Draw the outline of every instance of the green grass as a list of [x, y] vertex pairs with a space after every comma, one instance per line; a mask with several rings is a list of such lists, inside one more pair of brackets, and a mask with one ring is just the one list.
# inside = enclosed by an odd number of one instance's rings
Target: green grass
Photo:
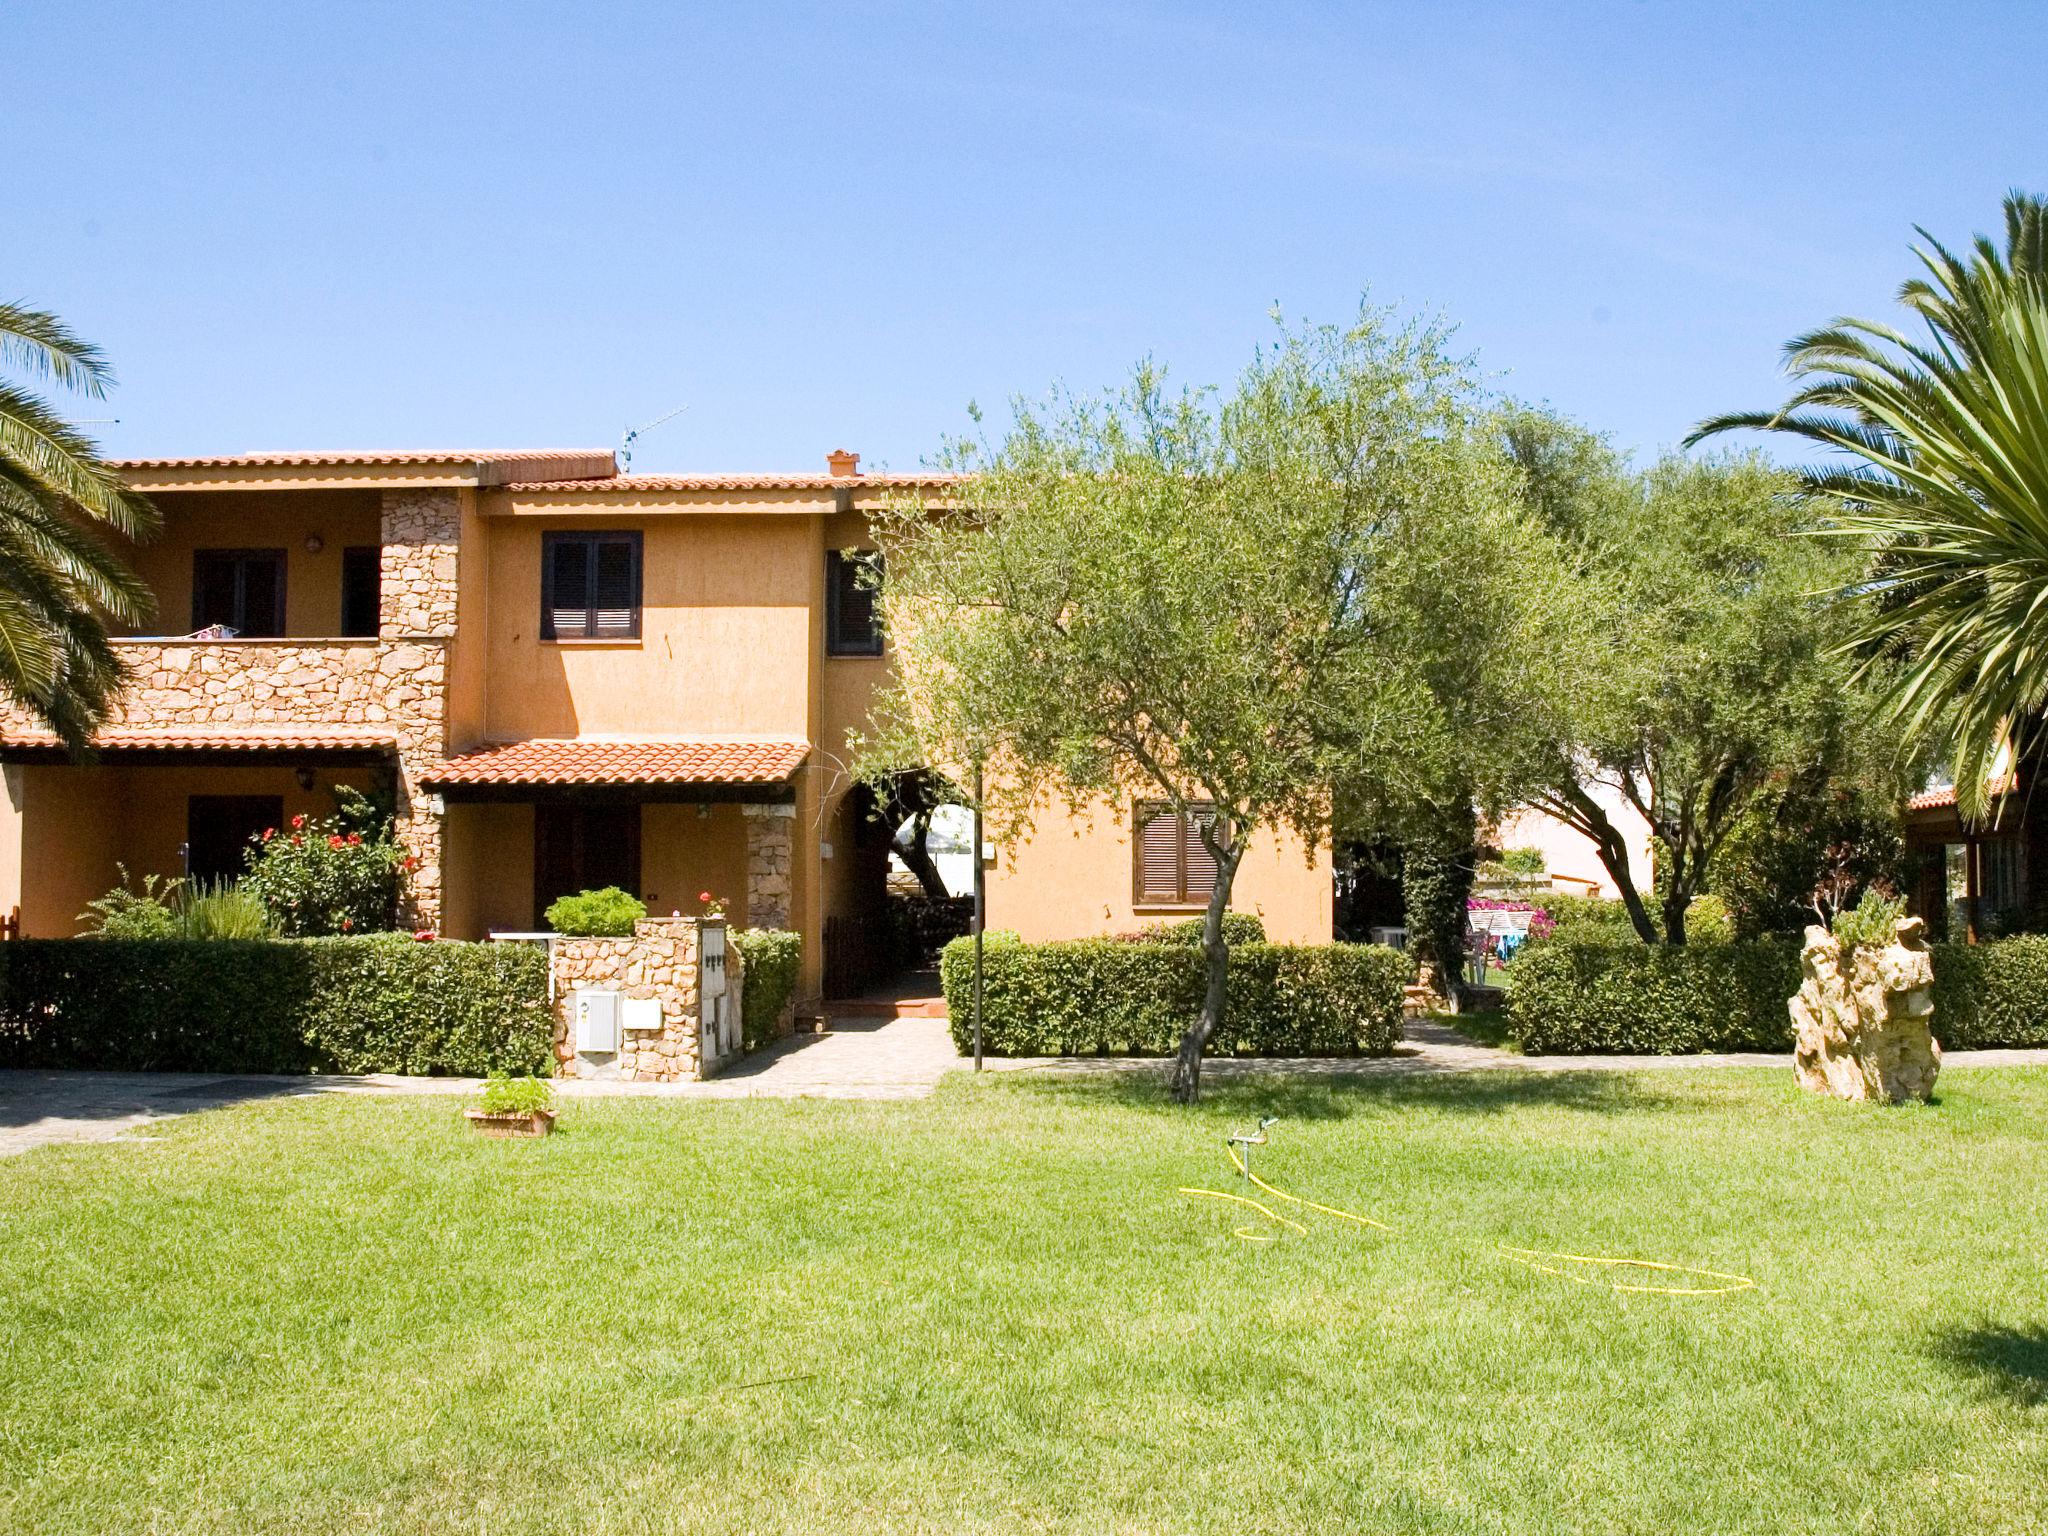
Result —
[[[1515, 1074], [1218, 1090], [1199, 1112], [1178, 1112], [1128, 1083], [951, 1079], [934, 1100], [903, 1105], [569, 1101], [557, 1136], [534, 1144], [473, 1139], [452, 1100], [341, 1098], [256, 1104], [158, 1126], [154, 1143], [44, 1149], [0, 1166], [0, 1530], [61, 1532], [712, 1531], [2024, 1532], [2048, 1529], [2048, 1301], [2041, 1199], [2048, 1162], [2048, 1072], [1951, 1072], [1936, 1107], [1877, 1111], [1804, 1098], [1781, 1072]], [[1393, 1222], [1391, 1236], [1317, 1218], [1310, 1234], [1255, 1247], [1229, 1237], [1243, 1212], [1174, 1194], [1183, 1182], [1228, 1188], [1219, 1137], [1262, 1111], [1283, 1116], [1259, 1170], [1280, 1185]], [[1667, 1258], [1755, 1276], [1757, 1291], [1705, 1300], [1618, 1294], [1505, 1263], [1495, 1244]]]

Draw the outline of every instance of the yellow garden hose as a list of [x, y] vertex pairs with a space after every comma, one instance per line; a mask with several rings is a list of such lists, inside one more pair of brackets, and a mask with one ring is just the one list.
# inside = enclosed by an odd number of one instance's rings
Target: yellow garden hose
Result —
[[[1590, 1256], [1517, 1248], [1502, 1244], [1497, 1249], [1511, 1261], [1541, 1273], [1624, 1292], [1681, 1296], [1723, 1295], [1756, 1288], [1753, 1278], [1698, 1267], [1630, 1257]], [[1383, 1221], [1312, 1201], [1284, 1191], [1252, 1173], [1233, 1144], [1225, 1144], [1236, 1171], [1252, 1185], [1280, 1200], [1363, 1226], [1389, 1232], [1396, 1230]], [[1310, 1229], [1250, 1197], [1182, 1185], [1180, 1194], [1233, 1202], [1253, 1208], [1271, 1222], [1306, 1235]], [[1696, 1277], [1725, 1283], [1705, 1286], [1662, 1286], [1625, 1283], [1614, 1271], [1643, 1270]], [[1271, 1242], [1274, 1237], [1251, 1226], [1236, 1227], [1232, 1235], [1245, 1242]], [[1577, 1269], [1558, 1266], [1581, 1266], [1592, 1274]], [[1263, 1127], [1256, 1143], [1263, 1142]]]

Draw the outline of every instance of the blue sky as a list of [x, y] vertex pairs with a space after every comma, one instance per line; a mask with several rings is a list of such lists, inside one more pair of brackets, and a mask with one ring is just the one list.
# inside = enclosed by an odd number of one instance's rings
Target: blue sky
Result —
[[680, 404], [686, 412], [642, 441], [635, 469], [811, 469], [842, 444], [876, 467], [912, 468], [981, 401], [1111, 382], [1148, 352], [1189, 383], [1227, 380], [1268, 332], [1267, 308], [1321, 320], [1348, 316], [1360, 295], [1447, 316], [1504, 389], [1554, 404], [1644, 453], [1672, 443], [1705, 413], [1775, 401], [1783, 339], [1838, 312], [1888, 312], [1916, 221], [1953, 241], [1992, 226], [2009, 185], [2048, 191], [2048, 120], [2037, 69], [2048, 21], [2038, 4], [1131, 5], [457, 4], [15, 4], [0, 9], [0, 88], [10, 145], [0, 237], [0, 292], [57, 310], [112, 354], [123, 382], [100, 435], [115, 454], [162, 454], [278, 448], [601, 445]]

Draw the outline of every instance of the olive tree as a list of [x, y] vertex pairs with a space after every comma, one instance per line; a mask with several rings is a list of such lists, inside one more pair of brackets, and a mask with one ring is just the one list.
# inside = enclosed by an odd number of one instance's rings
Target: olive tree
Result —
[[[1684, 943], [1686, 907], [1705, 890], [1716, 852], [1757, 796], [1786, 781], [1819, 782], [1871, 759], [1874, 706], [1843, 649], [1853, 617], [1834, 596], [1854, 567], [1844, 552], [1812, 536], [1816, 516], [1781, 472], [1753, 453], [1692, 460], [1674, 454], [1637, 473], [1590, 433], [1526, 409], [1503, 417], [1502, 439], [1523, 472], [1524, 504], [1553, 536], [1579, 590], [1577, 639], [1547, 660], [1564, 684], [1551, 690], [1549, 721], [1521, 743], [1531, 801], [1588, 838], [1617, 886], [1637, 933], [1647, 942]], [[1630, 876], [1625, 839], [1594, 789], [1604, 784], [1644, 818], [1652, 834], [1657, 870], [1654, 914]]]
[[1079, 807], [1162, 801], [1196, 829], [1216, 871], [1203, 922], [1206, 988], [1173, 1067], [1174, 1096], [1196, 1099], [1204, 1047], [1225, 1014], [1228, 958], [1221, 924], [1248, 841], [1258, 832], [1290, 828], [1315, 847], [1328, 837], [1334, 796], [1381, 807], [1463, 794], [1458, 749], [1437, 683], [1462, 671], [1454, 654], [1489, 622], [1486, 603], [1434, 604], [1447, 568], [1468, 584], [1498, 580], [1514, 569], [1520, 527], [1512, 469], [1481, 429], [1473, 376], [1439, 330], [1363, 306], [1354, 324], [1283, 329], [1228, 390], [1169, 391], [1162, 370], [1145, 363], [1120, 390], [1017, 404], [1012, 428], [950, 443], [940, 465], [966, 476], [945, 497], [909, 499], [878, 518], [884, 605], [897, 665], [860, 752], [863, 771], [878, 776], [916, 762], [954, 772], [984, 766], [984, 808], [999, 837], [1019, 831], [1048, 800]]

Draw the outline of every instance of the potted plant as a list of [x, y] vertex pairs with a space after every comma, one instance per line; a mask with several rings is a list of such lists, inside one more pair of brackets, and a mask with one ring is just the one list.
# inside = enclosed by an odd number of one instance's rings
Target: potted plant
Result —
[[512, 1078], [502, 1072], [491, 1073], [484, 1087], [478, 1106], [464, 1112], [473, 1129], [485, 1135], [497, 1137], [541, 1137], [550, 1133], [556, 1119], [551, 1085], [543, 1079], [527, 1076]]

